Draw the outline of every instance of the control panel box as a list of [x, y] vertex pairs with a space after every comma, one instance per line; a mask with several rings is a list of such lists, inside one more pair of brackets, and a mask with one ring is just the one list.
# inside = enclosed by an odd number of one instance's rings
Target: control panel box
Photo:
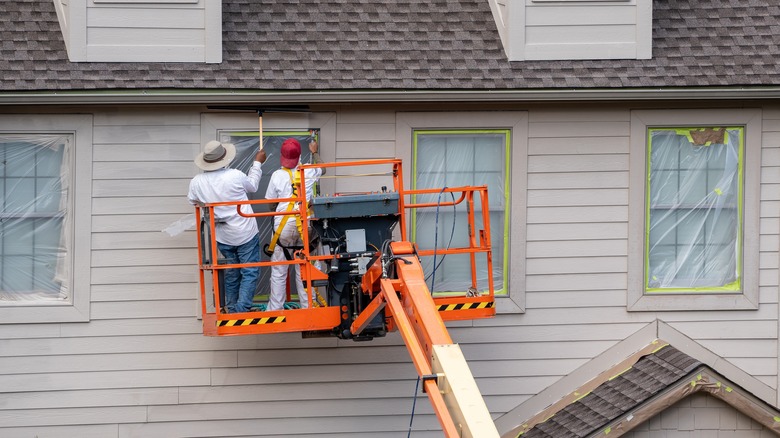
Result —
[[399, 214], [399, 194], [396, 192], [376, 192], [370, 193], [314, 197], [310, 204], [314, 219], [322, 219], [377, 216]]

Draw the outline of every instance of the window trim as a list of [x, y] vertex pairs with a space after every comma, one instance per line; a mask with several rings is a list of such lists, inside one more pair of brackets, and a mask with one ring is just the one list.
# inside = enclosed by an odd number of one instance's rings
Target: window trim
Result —
[[[469, 112], [396, 112], [395, 155], [406, 163], [413, 163], [413, 151], [414, 131], [459, 130], [479, 130], [502, 129], [509, 130], [511, 154], [507, 182], [511, 188], [508, 210], [509, 224], [508, 233], [509, 237], [507, 259], [506, 287], [508, 293], [495, 296], [497, 314], [524, 313], [526, 308], [525, 280], [526, 242], [526, 198], [528, 134], [528, 113], [523, 111], [508, 111], [504, 112], [486, 111]], [[407, 170], [404, 175], [404, 187], [412, 187], [412, 171]]]
[[75, 322], [85, 322], [90, 320], [91, 283], [90, 279], [91, 259], [91, 210], [92, 188], [92, 149], [93, 135], [91, 115], [34, 115], [0, 115], [0, 132], [11, 134], [50, 134], [71, 135], [74, 143], [68, 157], [72, 178], [69, 185], [73, 195], [69, 201], [68, 212], [72, 218], [70, 229], [73, 245], [68, 250], [71, 275], [69, 279], [70, 301], [55, 303], [50, 302], [42, 303], [29, 302], [21, 303], [0, 303], [0, 324]]
[[[759, 305], [759, 232], [760, 179], [762, 136], [761, 109], [693, 109], [689, 110], [637, 110], [631, 112], [629, 212], [628, 270], [627, 311], [698, 310], [734, 310], [757, 309]], [[648, 127], [674, 127], [689, 128], [698, 126], [744, 126], [743, 198], [742, 255], [742, 288], [740, 293], [674, 293], [670, 292], [645, 294], [645, 254], [647, 158]]]

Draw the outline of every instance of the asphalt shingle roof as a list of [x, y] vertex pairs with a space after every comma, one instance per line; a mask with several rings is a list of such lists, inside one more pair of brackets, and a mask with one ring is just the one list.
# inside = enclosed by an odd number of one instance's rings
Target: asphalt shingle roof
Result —
[[780, 85], [780, 7], [775, 0], [653, 0], [653, 58], [648, 60], [537, 61], [507, 62], [487, 0], [303, 0], [282, 2], [274, 0], [223, 0], [223, 62], [219, 64], [183, 63], [69, 63], [52, 0], [18, 0], [0, 2], [0, 91], [35, 91], [180, 88], [189, 89], [318, 90], [516, 90], [529, 89], [766, 86]]
[[687, 375], [703, 364], [669, 345], [653, 353], [643, 356], [630, 369], [600, 385], [585, 396], [556, 412], [549, 418], [524, 432], [521, 436], [525, 438], [578, 438], [587, 436], [605, 426], [618, 417], [630, 411]]

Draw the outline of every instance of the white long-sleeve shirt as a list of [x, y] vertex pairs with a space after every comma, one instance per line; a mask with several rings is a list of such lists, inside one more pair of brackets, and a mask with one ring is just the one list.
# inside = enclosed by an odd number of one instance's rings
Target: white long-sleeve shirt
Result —
[[[248, 175], [236, 169], [226, 168], [202, 173], [194, 177], [190, 182], [188, 198], [193, 205], [197, 202], [208, 203], [239, 201], [248, 201], [248, 193], [253, 193], [257, 191], [262, 174], [261, 163], [254, 161]], [[258, 233], [257, 223], [255, 218], [242, 217], [237, 213], [236, 206], [220, 206], [214, 208], [216, 224], [216, 240], [221, 243], [236, 246], [246, 243]], [[240, 207], [242, 212], [252, 214], [252, 205], [245, 204]]]
[[[279, 199], [292, 197], [292, 186], [288, 172], [283, 167], [273, 172], [271, 176], [265, 196], [266, 199], [280, 198]], [[322, 174], [322, 168], [310, 168], [304, 170], [305, 186], [307, 201], [311, 200], [314, 186]], [[280, 202], [277, 206], [275, 212], [281, 212], [286, 211], [288, 207], [289, 202]], [[274, 230], [278, 229], [280, 222], [284, 216], [278, 215], [274, 217]], [[294, 217], [290, 217], [287, 223], [295, 223]], [[297, 170], [292, 168], [293, 176]]]

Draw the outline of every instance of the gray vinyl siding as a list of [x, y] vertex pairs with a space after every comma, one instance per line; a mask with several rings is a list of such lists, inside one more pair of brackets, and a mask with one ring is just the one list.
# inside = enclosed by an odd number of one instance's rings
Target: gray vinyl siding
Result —
[[768, 438], [778, 436], [759, 423], [753, 420], [722, 401], [703, 393], [697, 393], [676, 403], [663, 412], [646, 421], [622, 436], [628, 438], [657, 438], [671, 436], [682, 438], [691, 438], [705, 436], [717, 437], [728, 436], [747, 438]]
[[[302, 339], [298, 333], [214, 338], [202, 336], [197, 295], [196, 238], [192, 230], [172, 237], [161, 230], [192, 211], [185, 198], [189, 179], [198, 172], [192, 161], [201, 144], [215, 135], [217, 129], [257, 129], [256, 115], [240, 113], [202, 115], [203, 108], [114, 108], [94, 112], [92, 174], [90, 291], [91, 310], [89, 323], [0, 324], [0, 436], [158, 437], [189, 436], [401, 437], [408, 430], [416, 380], [415, 370], [397, 333], [364, 344], [334, 339]], [[527, 127], [513, 130], [512, 135], [527, 138], [527, 149], [513, 149], [512, 199], [525, 199], [525, 205], [512, 205], [512, 212], [523, 211], [525, 223], [513, 224], [512, 230], [525, 236], [524, 256], [511, 258], [512, 269], [525, 268], [525, 275], [510, 284], [510, 294], [526, 298], [524, 312], [503, 312], [493, 319], [448, 323], [453, 340], [459, 343], [491, 412], [496, 418], [520, 405], [658, 319], [758, 380], [747, 388], [769, 403], [777, 404], [778, 348], [778, 263], [780, 235], [780, 108], [764, 108], [762, 127], [759, 306], [757, 310], [628, 312], [627, 301], [629, 202], [643, 202], [629, 197], [631, 108], [627, 105], [579, 105], [575, 107], [526, 107]], [[411, 138], [398, 137], [398, 109], [389, 107], [379, 110], [334, 108], [321, 114], [323, 156], [327, 161], [403, 157], [406, 177], [410, 175]], [[418, 394], [412, 437], [440, 437], [439, 425], [424, 394]], [[265, 129], [297, 128], [307, 123], [266, 115]], [[460, 128], [494, 128], [495, 113], [486, 112]], [[355, 190], [354, 178], [322, 180], [329, 190]]]
[[[730, 311], [626, 312], [627, 226], [626, 217], [628, 202], [644, 202], [640, 199], [629, 199], [628, 184], [630, 110], [573, 112], [563, 110], [535, 111], [529, 112], [528, 207], [527, 312], [524, 316], [523, 330], [539, 325], [569, 330], [576, 337], [586, 327], [596, 327], [606, 324], [621, 338], [624, 331], [633, 332], [636, 324], [659, 318], [709, 348], [719, 343], [722, 348], [715, 351], [772, 388], [777, 388], [777, 348], [756, 349], [744, 357], [738, 357], [730, 347], [741, 342], [757, 345], [765, 340], [775, 343], [777, 336], [777, 257], [778, 239], [776, 221], [778, 214], [774, 201], [761, 200], [760, 252], [763, 260], [759, 275], [760, 307], [757, 311]], [[763, 172], [778, 165], [769, 161], [771, 154], [762, 156], [762, 186], [767, 182]], [[771, 121], [764, 119], [765, 132], [776, 128]], [[764, 142], [763, 150], [777, 147], [777, 143]], [[728, 348], [723, 341], [735, 341]]]
[[527, 0], [512, 2], [491, 0], [493, 15], [509, 59], [513, 61], [528, 60], [616, 59], [649, 59], [651, 55], [652, 0], [610, 0], [598, 1], [576, 0]]
[[66, 2], [55, 0], [60, 22], [68, 51], [69, 60], [73, 62], [198, 62], [217, 63], [222, 61], [221, 26], [221, 2], [208, 0], [81, 0]]

